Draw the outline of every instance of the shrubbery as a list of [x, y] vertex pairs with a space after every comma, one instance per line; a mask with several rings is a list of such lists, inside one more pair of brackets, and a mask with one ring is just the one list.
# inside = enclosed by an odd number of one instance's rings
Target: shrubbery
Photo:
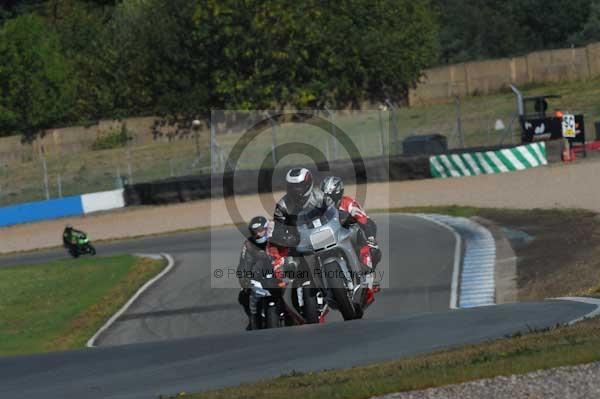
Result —
[[126, 124], [122, 124], [120, 129], [112, 129], [107, 133], [99, 135], [94, 142], [92, 146], [92, 150], [102, 150], [118, 148], [126, 146], [128, 141], [132, 138], [129, 135], [128, 130]]

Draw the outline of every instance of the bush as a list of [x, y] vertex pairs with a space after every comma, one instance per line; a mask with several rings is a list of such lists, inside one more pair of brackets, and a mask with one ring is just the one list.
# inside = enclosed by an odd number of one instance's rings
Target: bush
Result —
[[92, 146], [92, 150], [102, 150], [113, 149], [117, 148], [124, 147], [131, 138], [128, 133], [127, 129], [126, 124], [122, 124], [120, 129], [110, 129], [108, 134], [101, 135], [95, 140]]

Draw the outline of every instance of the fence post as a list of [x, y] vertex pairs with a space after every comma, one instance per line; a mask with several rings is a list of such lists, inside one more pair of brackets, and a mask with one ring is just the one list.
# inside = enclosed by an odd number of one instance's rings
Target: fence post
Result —
[[393, 139], [393, 143], [394, 155], [397, 155], [401, 153], [399, 150], [399, 135], [397, 121], [397, 117], [396, 108], [394, 104], [390, 101], [386, 99], [386, 105], [391, 109], [390, 116], [390, 123], [392, 127]]
[[211, 167], [211, 171], [212, 173], [216, 173], [217, 169], [217, 165], [216, 165], [218, 161], [217, 157], [216, 138], [216, 133], [214, 123], [214, 122], [211, 118], [210, 128], [210, 132], [211, 136], [210, 141], [210, 149]]
[[122, 176], [121, 178], [120, 168], [121, 167], [117, 166], [116, 175], [116, 189], [120, 189], [124, 188], [123, 181]]
[[337, 160], [339, 156], [338, 151], [338, 143], [336, 126], [335, 121], [335, 115], [336, 111], [332, 110], [331, 112], [330, 110], [332, 129], [333, 150], [333, 161]]
[[462, 130], [461, 106], [461, 104], [459, 96], [455, 96], [456, 108], [456, 121], [457, 131], [459, 138], [460, 147], [463, 148], [465, 147], [464, 138]]
[[62, 190], [62, 182], [61, 175], [60, 172], [57, 176], [57, 185], [58, 197], [61, 198], [63, 197]]
[[131, 159], [131, 148], [130, 141], [128, 142], [127, 151], [127, 160], [128, 166], [127, 164], [128, 170], [128, 184], [133, 184], [132, 170]]
[[273, 164], [273, 167], [275, 167], [278, 161], [277, 150], [277, 136], [278, 132], [277, 128], [277, 124], [271, 117], [270, 112], [269, 114], [268, 110], [266, 114], [268, 118], [271, 125], [272, 137], [271, 151]]
[[42, 160], [43, 171], [44, 175], [43, 180], [46, 199], [47, 200], [51, 199], [50, 198], [49, 187], [48, 175], [47, 164], [45, 154], [45, 150], [43, 144], [41, 144], [40, 149], [40, 153]]
[[379, 120], [380, 134], [379, 136], [380, 140], [380, 153], [382, 157], [385, 155], [384, 134], [384, 130], [382, 110], [381, 107], [378, 111]]
[[328, 136], [326, 140], [325, 141], [325, 157], [327, 161], [330, 161], [331, 159], [330, 148], [330, 144], [329, 135], [326, 136]]

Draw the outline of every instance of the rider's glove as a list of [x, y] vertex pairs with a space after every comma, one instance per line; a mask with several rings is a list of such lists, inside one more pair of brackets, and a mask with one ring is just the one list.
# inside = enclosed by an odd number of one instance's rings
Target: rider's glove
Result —
[[370, 235], [367, 239], [367, 245], [368, 245], [373, 248], [377, 248], [378, 249], [379, 247], [375, 239], [375, 237], [371, 236]]
[[274, 259], [272, 263], [273, 267], [274, 277], [280, 280], [284, 278], [285, 276], [284, 270], [285, 258], [281, 257], [283, 258]]

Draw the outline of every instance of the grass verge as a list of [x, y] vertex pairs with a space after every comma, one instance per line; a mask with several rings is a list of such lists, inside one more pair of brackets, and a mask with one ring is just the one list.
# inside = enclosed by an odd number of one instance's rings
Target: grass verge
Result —
[[140, 286], [164, 268], [164, 261], [126, 256], [84, 258], [57, 261], [39, 265], [7, 267], [0, 269], [0, 355], [14, 355], [80, 348], [111, 315], [115, 313]]
[[198, 399], [259, 398], [263, 399], [299, 397], [306, 398], [319, 398], [360, 399], [393, 392], [417, 390], [502, 375], [521, 374], [536, 370], [585, 363], [600, 360], [600, 318], [587, 320], [572, 326], [561, 326], [547, 331], [535, 332], [494, 341], [383, 363], [343, 370], [335, 370], [313, 373], [294, 373], [269, 380], [199, 394], [177, 395], [172, 398], [183, 396]]

